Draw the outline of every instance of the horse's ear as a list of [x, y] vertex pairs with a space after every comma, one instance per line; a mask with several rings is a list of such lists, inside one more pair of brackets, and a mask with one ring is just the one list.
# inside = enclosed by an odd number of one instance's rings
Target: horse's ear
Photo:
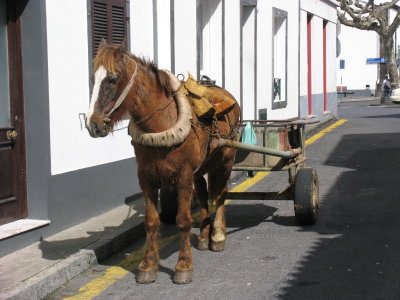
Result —
[[99, 47], [101, 47], [107, 45], [107, 41], [102, 37], [100, 42]]
[[123, 60], [124, 55], [126, 52], [124, 44], [123, 43], [119, 45], [115, 54], [117, 61]]

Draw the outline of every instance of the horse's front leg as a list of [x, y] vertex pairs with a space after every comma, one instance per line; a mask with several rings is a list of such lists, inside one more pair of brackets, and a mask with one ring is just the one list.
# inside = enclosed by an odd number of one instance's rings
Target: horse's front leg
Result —
[[225, 249], [226, 237], [225, 209], [224, 203], [228, 189], [227, 188], [227, 182], [230, 176], [231, 171], [233, 164], [233, 157], [235, 156], [228, 152], [231, 149], [226, 149], [225, 154], [229, 158], [228, 154], [231, 154], [229, 159], [219, 167], [215, 169], [209, 173], [209, 179], [210, 185], [209, 189], [210, 193], [210, 198], [215, 201], [216, 205], [216, 209], [215, 218], [212, 228], [212, 232], [210, 242], [210, 249], [214, 251], [222, 251]]
[[190, 237], [192, 224], [192, 220], [190, 212], [190, 208], [191, 204], [193, 187], [193, 177], [191, 172], [184, 172], [188, 174], [181, 174], [179, 181], [177, 184], [177, 191], [178, 211], [176, 219], [177, 226], [180, 233], [180, 241], [178, 263], [177, 261], [173, 282], [179, 284], [184, 284], [192, 281], [192, 271], [193, 273], [192, 257], [190, 241]]
[[140, 271], [135, 280], [139, 283], [151, 283], [155, 281], [157, 277], [158, 265], [159, 260], [158, 243], [158, 236], [160, 223], [159, 216], [157, 208], [157, 204], [158, 196], [157, 189], [151, 188], [142, 188], [145, 200], [146, 208], [145, 224], [146, 234], [146, 241], [145, 248], [144, 257], [142, 261], [139, 266]]
[[208, 200], [207, 183], [204, 177], [202, 176], [195, 180], [195, 188], [198, 196], [201, 209], [200, 212], [201, 219], [200, 228], [200, 233], [198, 237], [198, 250], [209, 250], [210, 229], [211, 225], [210, 224], [210, 220], [208, 206]]

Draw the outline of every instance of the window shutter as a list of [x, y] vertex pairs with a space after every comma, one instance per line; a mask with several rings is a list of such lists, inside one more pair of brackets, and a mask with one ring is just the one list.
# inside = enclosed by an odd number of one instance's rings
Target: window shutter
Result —
[[113, 44], [119, 44], [123, 42], [127, 45], [127, 28], [126, 5], [125, 0], [92, 0], [92, 54], [94, 58], [102, 38]]
[[92, 53], [94, 58], [102, 38], [108, 40], [108, 18], [107, 3], [99, 1], [93, 1], [92, 4]]
[[119, 44], [123, 42], [126, 44], [126, 17], [125, 6], [112, 5], [112, 15], [111, 13], [112, 19], [111, 23], [112, 25], [112, 35], [111, 39], [112, 43], [117, 44]]

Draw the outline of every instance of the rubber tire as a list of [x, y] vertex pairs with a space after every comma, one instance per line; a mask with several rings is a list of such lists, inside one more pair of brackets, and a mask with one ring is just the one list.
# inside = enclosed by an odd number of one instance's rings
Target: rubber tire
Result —
[[160, 190], [160, 206], [161, 212], [160, 217], [161, 221], [165, 223], [172, 224], [176, 223], [176, 216], [178, 211], [177, 194], [176, 190], [174, 187], [168, 186], [163, 186]]
[[299, 225], [314, 225], [317, 219], [319, 198], [319, 191], [318, 178], [317, 174], [314, 169], [310, 168], [301, 168], [297, 173], [295, 181], [294, 204], [295, 212], [295, 216], [297, 221]]

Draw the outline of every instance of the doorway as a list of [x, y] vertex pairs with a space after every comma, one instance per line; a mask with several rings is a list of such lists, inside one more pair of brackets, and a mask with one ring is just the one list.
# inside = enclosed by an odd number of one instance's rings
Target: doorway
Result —
[[21, 26], [20, 17], [18, 11], [18, 5], [19, 1], [7, 0], [0, 0], [0, 225], [4, 224], [27, 217], [26, 190], [25, 144], [24, 125], [22, 67], [21, 44]]

